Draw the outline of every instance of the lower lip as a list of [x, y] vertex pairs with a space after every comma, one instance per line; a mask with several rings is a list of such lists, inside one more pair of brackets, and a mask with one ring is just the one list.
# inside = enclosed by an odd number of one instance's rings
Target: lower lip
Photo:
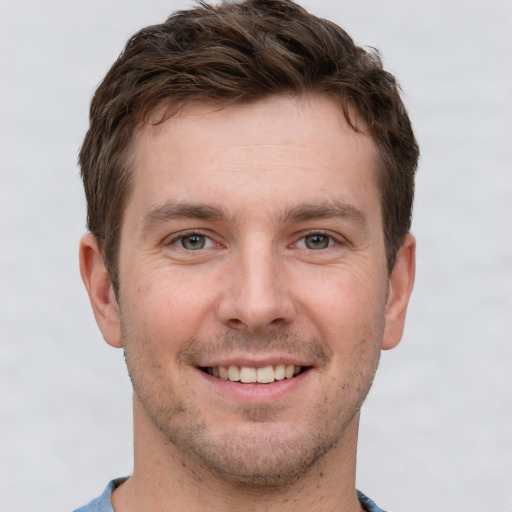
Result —
[[311, 368], [292, 378], [276, 381], [266, 384], [233, 382], [228, 380], [224, 380], [210, 375], [200, 370], [198, 370], [206, 380], [217, 392], [229, 397], [247, 402], [263, 402], [276, 401], [285, 397], [291, 393], [307, 379], [311, 372]]

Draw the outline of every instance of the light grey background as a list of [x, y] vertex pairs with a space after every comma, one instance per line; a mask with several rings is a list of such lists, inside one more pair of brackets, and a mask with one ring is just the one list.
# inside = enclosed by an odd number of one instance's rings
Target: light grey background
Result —
[[[384, 0], [308, 1], [301, 3], [344, 27], [360, 44], [380, 47], [386, 66], [400, 79], [422, 150], [413, 230], [418, 239], [418, 273], [405, 336], [400, 347], [383, 355], [380, 371], [363, 412], [357, 485], [386, 509], [405, 512], [512, 510], [512, 2], [508, 0], [446, 0], [414, 1]], [[85, 206], [76, 163], [77, 152], [87, 125], [88, 104], [95, 88], [130, 34], [145, 25], [160, 22], [182, 1], [138, 1], [0, 0], [0, 318], [1, 340], [0, 395], [0, 512], [72, 510], [99, 494], [111, 478], [131, 473], [131, 392], [121, 352], [106, 346], [97, 330], [78, 274], [77, 245], [85, 224]]]

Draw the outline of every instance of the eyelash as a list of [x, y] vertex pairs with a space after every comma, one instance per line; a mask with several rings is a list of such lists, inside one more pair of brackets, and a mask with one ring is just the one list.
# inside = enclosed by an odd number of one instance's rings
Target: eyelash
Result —
[[[312, 251], [321, 251], [337, 245], [343, 245], [343, 241], [338, 237], [333, 236], [331, 233], [323, 231], [311, 231], [304, 234], [291, 246], [302, 249], [306, 249]], [[327, 247], [319, 248], [314, 249], [309, 247], [298, 247], [299, 243], [302, 242], [306, 246], [306, 240], [310, 237], [320, 237], [325, 238], [329, 241]]]
[[[221, 245], [215, 242], [210, 236], [198, 231], [191, 231], [189, 232], [181, 233], [178, 235], [173, 237], [166, 245], [171, 246], [175, 246], [183, 250], [190, 252], [194, 252], [215, 247], [215, 246], [219, 247]], [[312, 231], [302, 235], [297, 241], [290, 245], [291, 248], [295, 248], [304, 249], [312, 251], [322, 251], [327, 249], [336, 245], [342, 245], [345, 243], [338, 238], [340, 237], [335, 237], [331, 234], [323, 231]], [[200, 247], [196, 250], [189, 248], [183, 247], [183, 241], [188, 238], [195, 236], [205, 238], [205, 245], [209, 245], [206, 247]], [[315, 248], [307, 247], [307, 241], [308, 237], [326, 237], [328, 245], [325, 247]], [[299, 247], [300, 242], [303, 242], [304, 247]]]
[[[188, 238], [195, 236], [204, 238], [207, 241], [204, 243], [208, 244], [208, 240], [210, 243], [210, 247], [205, 248], [211, 248], [215, 246], [219, 246], [219, 244], [214, 241], [211, 237], [203, 233], [196, 231], [189, 231], [191, 232], [180, 233], [179, 235], [175, 236], [169, 241], [165, 245], [171, 246], [175, 246], [186, 251], [193, 252], [195, 251], [192, 249], [188, 249], [183, 246], [183, 241]], [[196, 250], [201, 250], [206, 247], [202, 247]]]

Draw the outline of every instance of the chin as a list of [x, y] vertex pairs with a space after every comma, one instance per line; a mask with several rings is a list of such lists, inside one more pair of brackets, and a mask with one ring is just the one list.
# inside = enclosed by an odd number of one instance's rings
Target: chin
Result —
[[202, 422], [183, 421], [159, 426], [173, 452], [184, 461], [194, 462], [194, 467], [233, 485], [251, 488], [281, 489], [295, 484], [308, 475], [337, 444], [343, 436], [349, 423], [325, 425], [323, 429], [312, 428], [305, 422], [300, 425], [283, 422], [245, 422], [226, 429], [226, 424], [213, 427]]
[[338, 439], [309, 440], [297, 438], [271, 436], [243, 435], [234, 433], [223, 437], [220, 443], [203, 443], [188, 447], [188, 454], [193, 453], [195, 459], [203, 467], [225, 480], [237, 485], [255, 488], [281, 488], [291, 486], [307, 476], [310, 472], [336, 444]]

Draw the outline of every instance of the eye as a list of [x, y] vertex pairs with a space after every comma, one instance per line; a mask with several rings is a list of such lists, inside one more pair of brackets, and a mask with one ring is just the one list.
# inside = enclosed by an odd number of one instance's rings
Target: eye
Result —
[[187, 250], [195, 251], [203, 249], [212, 247], [216, 244], [208, 237], [204, 235], [197, 233], [190, 233], [192, 234], [183, 235], [173, 241], [172, 245], [176, 245], [181, 247]]
[[334, 240], [330, 236], [320, 233], [313, 233], [304, 237], [297, 243], [297, 247], [310, 249], [313, 250], [320, 250], [325, 249], [335, 244]]

